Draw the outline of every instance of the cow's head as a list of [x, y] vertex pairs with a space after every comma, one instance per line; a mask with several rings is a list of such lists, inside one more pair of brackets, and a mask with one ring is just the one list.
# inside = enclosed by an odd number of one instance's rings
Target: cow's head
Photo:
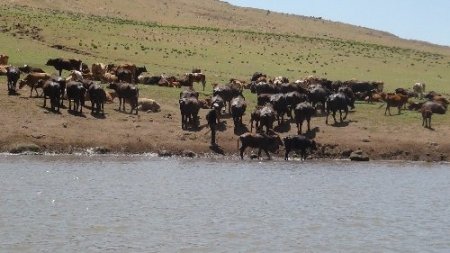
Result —
[[21, 89], [28, 83], [24, 80], [23, 79], [19, 80], [19, 89]]
[[57, 60], [58, 59], [49, 59], [46, 64], [48, 66], [54, 66], [56, 64]]

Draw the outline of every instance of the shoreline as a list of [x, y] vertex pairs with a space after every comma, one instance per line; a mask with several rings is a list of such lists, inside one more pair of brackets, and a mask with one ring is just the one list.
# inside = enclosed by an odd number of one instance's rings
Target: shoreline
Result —
[[[278, 154], [271, 153], [271, 161], [267, 157], [263, 152], [260, 158], [256, 158], [257, 149], [247, 149], [244, 155], [244, 160], [240, 160], [239, 152], [225, 152], [222, 154], [210, 151], [196, 152], [189, 150], [171, 149], [148, 150], [137, 152], [125, 152], [105, 147], [76, 147], [68, 145], [71, 149], [70, 151], [61, 147], [58, 149], [45, 149], [34, 143], [17, 143], [9, 146], [9, 150], [3, 146], [0, 150], [0, 155], [7, 156], [25, 156], [29, 155], [46, 156], [97, 156], [138, 157], [182, 158], [197, 159], [212, 159], [242, 161], [264, 161], [268, 162], [272, 161], [284, 161], [284, 149], [280, 149]], [[439, 152], [430, 153], [420, 156], [417, 154], [405, 152], [392, 152], [391, 158], [384, 154], [378, 153], [374, 155], [369, 155], [371, 162], [414, 162], [449, 163], [447, 155]], [[339, 152], [339, 146], [329, 149], [334, 145], [320, 145], [314, 154], [309, 154], [306, 162], [311, 161], [347, 161], [351, 162], [349, 155], [349, 148]], [[289, 156], [289, 162], [303, 162], [295, 152], [291, 152]]]

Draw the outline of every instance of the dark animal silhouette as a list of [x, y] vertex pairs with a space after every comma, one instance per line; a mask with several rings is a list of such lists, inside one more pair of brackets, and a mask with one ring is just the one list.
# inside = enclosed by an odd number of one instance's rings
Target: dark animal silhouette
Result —
[[306, 160], [307, 156], [307, 151], [308, 149], [312, 151], [317, 149], [316, 142], [304, 136], [300, 135], [295, 135], [297, 136], [290, 136], [286, 137], [283, 139], [285, 148], [285, 160], [287, 161], [289, 157], [289, 153], [294, 150], [299, 150], [301, 153], [301, 158], [302, 160]]
[[294, 113], [295, 113], [295, 121], [297, 126], [298, 132], [298, 134], [302, 134], [302, 127], [303, 123], [306, 119], [307, 123], [307, 127], [309, 132], [310, 130], [310, 121], [312, 117], [315, 113], [315, 110], [309, 102], [303, 102], [296, 105]]
[[263, 149], [269, 159], [271, 159], [269, 152], [275, 153], [279, 150], [279, 146], [283, 146], [281, 139], [278, 135], [269, 135], [262, 133], [260, 134], [246, 133], [239, 136], [238, 142], [238, 147], [240, 141], [241, 145], [239, 148], [240, 154], [241, 159], [243, 159], [244, 152], [247, 147], [258, 148], [258, 158], [260, 158], [261, 152]]
[[[67, 96], [67, 98], [69, 102], [69, 112], [70, 110], [81, 113], [82, 115], [82, 109], [84, 105], [85, 100], [85, 96], [86, 90], [81, 82], [73, 81], [71, 81], [66, 84]], [[72, 100], [74, 104], [72, 109]]]
[[43, 86], [44, 104], [43, 106], [45, 109], [46, 105], [46, 101], [48, 97], [50, 100], [51, 110], [60, 112], [59, 111], [61, 105], [60, 104], [60, 91], [61, 89], [60, 84], [51, 80], [46, 80]]

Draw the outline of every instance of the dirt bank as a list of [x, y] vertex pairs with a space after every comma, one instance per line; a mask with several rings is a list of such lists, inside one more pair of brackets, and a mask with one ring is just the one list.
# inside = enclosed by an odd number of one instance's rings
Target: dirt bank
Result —
[[[218, 134], [218, 140], [221, 150], [211, 150], [209, 144], [209, 130], [205, 125], [205, 109], [200, 112], [201, 124], [199, 131], [182, 131], [177, 99], [161, 101], [162, 111], [158, 113], [149, 113], [141, 112], [138, 116], [116, 111], [117, 103], [106, 105], [106, 118], [93, 117], [88, 107], [83, 109], [83, 115], [73, 115], [63, 108], [58, 115], [42, 107], [43, 98], [29, 98], [29, 91], [25, 89], [17, 96], [7, 96], [6, 85], [0, 91], [0, 127], [0, 151], [5, 152], [15, 151], [20, 152], [22, 147], [32, 144], [37, 145], [40, 151], [68, 153], [97, 147], [99, 152], [130, 153], [159, 152], [163, 151], [167, 154], [180, 154], [191, 155], [223, 151], [225, 155], [237, 154], [237, 137], [243, 130], [235, 131], [231, 118], [225, 118]], [[311, 124], [315, 130], [310, 133], [320, 145], [319, 150], [311, 157], [316, 158], [346, 158], [351, 150], [361, 149], [367, 152], [372, 159], [413, 160], [426, 160], [433, 161], [448, 160], [450, 154], [449, 125], [436, 125], [435, 131], [422, 128], [419, 121], [413, 124], [391, 125], [390, 121], [384, 121], [382, 110], [380, 110], [380, 120], [365, 120], [358, 110], [348, 116], [350, 120], [347, 124], [332, 126], [325, 125], [323, 117], [314, 118]], [[282, 136], [296, 133], [295, 124], [280, 129]], [[248, 112], [243, 122], [249, 122]]]

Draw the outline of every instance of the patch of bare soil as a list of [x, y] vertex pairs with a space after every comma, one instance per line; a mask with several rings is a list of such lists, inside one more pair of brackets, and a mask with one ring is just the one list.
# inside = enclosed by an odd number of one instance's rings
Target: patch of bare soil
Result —
[[[229, 155], [238, 153], [237, 144], [238, 136], [247, 129], [234, 129], [232, 119], [226, 116], [217, 135], [220, 148], [211, 149], [209, 144], [210, 138], [209, 128], [206, 127], [205, 110], [200, 111], [200, 129], [191, 131], [183, 131], [177, 101], [160, 101], [162, 110], [158, 113], [141, 112], [137, 115], [117, 111], [118, 103], [106, 104], [105, 109], [106, 113], [105, 117], [94, 116], [90, 114], [90, 102], [87, 102], [82, 114], [78, 115], [67, 110], [68, 103], [65, 101], [66, 108], [61, 109], [60, 113], [51, 112], [48, 108], [43, 108], [43, 98], [29, 98], [29, 91], [25, 88], [16, 96], [8, 96], [5, 85], [0, 91], [0, 128], [0, 151], [20, 150], [21, 146], [38, 146], [41, 151], [68, 153], [94, 148], [99, 152], [136, 153], [157, 152], [163, 155], [184, 155], [207, 154], [217, 152]], [[347, 158], [352, 151], [360, 149], [368, 153], [371, 159], [396, 160], [415, 160], [436, 161], [447, 160], [450, 154], [449, 126], [436, 126], [434, 131], [421, 127], [420, 123], [399, 127], [380, 124], [375, 129], [362, 121], [351, 121], [353, 115], [349, 115], [350, 121], [341, 125], [327, 126], [323, 117], [315, 117], [311, 124], [314, 129], [307, 134], [320, 144], [318, 150], [310, 157], [317, 158]], [[282, 137], [296, 133], [295, 124], [288, 124], [278, 130], [283, 130]], [[249, 128], [249, 113], [243, 119]], [[250, 149], [245, 154], [250, 155]]]

